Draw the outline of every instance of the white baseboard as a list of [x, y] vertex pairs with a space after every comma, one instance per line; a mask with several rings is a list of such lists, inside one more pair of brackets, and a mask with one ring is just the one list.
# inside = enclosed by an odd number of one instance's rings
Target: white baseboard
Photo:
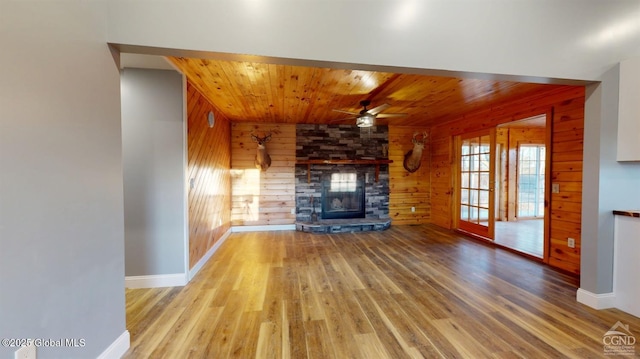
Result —
[[611, 308], [615, 307], [616, 302], [614, 293], [595, 294], [580, 288], [577, 290], [577, 294], [576, 298], [578, 302], [586, 305], [597, 310]]
[[189, 281], [191, 281], [199, 271], [208, 261], [211, 257], [226, 240], [231, 234], [231, 229], [229, 229], [207, 252], [194, 266], [194, 267], [189, 270]]
[[143, 288], [172, 287], [179, 286], [185, 286], [188, 282], [187, 273], [179, 273], [177, 274], [158, 275], [136, 276], [129, 276], [125, 277], [125, 287], [130, 289]]
[[97, 357], [97, 359], [118, 359], [122, 357], [126, 353], [130, 346], [130, 335], [127, 329], [110, 345], [110, 346]]
[[235, 233], [240, 232], [248, 232], [269, 231], [296, 230], [295, 224], [294, 223], [289, 225], [273, 225], [251, 226], [234, 226], [230, 229]]

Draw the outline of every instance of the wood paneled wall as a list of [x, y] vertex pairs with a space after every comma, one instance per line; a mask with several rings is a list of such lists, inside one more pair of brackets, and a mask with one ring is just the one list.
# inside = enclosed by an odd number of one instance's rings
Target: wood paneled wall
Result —
[[[550, 254], [549, 263], [554, 266], [577, 273], [580, 271], [581, 225], [582, 195], [583, 160], [584, 116], [584, 108], [585, 98], [583, 90], [582, 96], [566, 100], [554, 105], [554, 112], [552, 128], [551, 182], [559, 184], [559, 193], [552, 193], [551, 197]], [[568, 248], [567, 243], [568, 237], [575, 238], [575, 248]]]
[[[389, 213], [393, 225], [429, 223], [431, 218], [430, 181], [430, 156], [429, 143], [425, 147], [422, 159], [422, 163], [419, 169], [413, 173], [406, 171], [403, 166], [404, 155], [413, 148], [412, 137], [415, 132], [423, 133], [426, 129], [422, 127], [411, 127], [389, 126], [389, 159], [395, 161], [389, 165], [390, 186]], [[415, 207], [415, 212], [411, 212], [411, 207]]]
[[[549, 265], [579, 274], [580, 267], [583, 140], [585, 92], [583, 87], [572, 87], [568, 86], [489, 108], [473, 112], [455, 120], [432, 128], [431, 133], [431, 193], [432, 223], [451, 229], [452, 217], [452, 185], [451, 170], [454, 165], [452, 137], [459, 134], [496, 126], [502, 123], [519, 120], [553, 111], [552, 128], [552, 167], [552, 183], [560, 183], [560, 193], [553, 194], [551, 200], [551, 216], [550, 220], [551, 236]], [[576, 248], [568, 248], [567, 237], [576, 238]]]
[[[229, 230], [231, 221], [230, 211], [231, 205], [230, 158], [230, 138], [231, 134], [230, 121], [215, 109], [191, 84], [187, 82], [188, 150], [188, 174], [189, 190], [188, 194], [189, 216], [189, 267], [192, 268], [223, 235]], [[213, 110], [216, 120], [214, 128], [208, 127], [207, 114]]]
[[[295, 224], [295, 214], [290, 213], [295, 207], [295, 171], [296, 149], [296, 129], [295, 124], [267, 124], [233, 123], [231, 133], [232, 139], [231, 143], [232, 153], [231, 173], [232, 183], [232, 208], [231, 221], [234, 226], [272, 225]], [[272, 130], [272, 140], [265, 145], [272, 160], [271, 167], [264, 172], [259, 171], [254, 164], [257, 146], [251, 139], [251, 133], [255, 132], [260, 135]]]

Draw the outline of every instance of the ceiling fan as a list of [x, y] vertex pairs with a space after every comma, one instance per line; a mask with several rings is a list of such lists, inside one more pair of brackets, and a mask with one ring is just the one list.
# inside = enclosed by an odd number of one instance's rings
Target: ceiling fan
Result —
[[405, 113], [380, 113], [391, 106], [387, 103], [378, 106], [371, 109], [366, 108], [371, 104], [370, 100], [364, 100], [359, 102], [363, 109], [359, 112], [353, 112], [335, 109], [332, 111], [353, 115], [347, 119], [356, 118], [356, 125], [359, 127], [370, 127], [375, 125], [375, 118], [384, 118], [403, 117], [408, 115]]

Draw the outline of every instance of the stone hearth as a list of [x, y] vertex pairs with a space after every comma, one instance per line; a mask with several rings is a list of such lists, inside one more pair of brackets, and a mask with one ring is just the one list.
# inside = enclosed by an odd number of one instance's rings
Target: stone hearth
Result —
[[345, 233], [371, 231], [380, 231], [388, 229], [391, 223], [391, 219], [369, 219], [364, 218], [360, 219], [339, 219], [319, 220], [315, 222], [296, 222], [296, 230], [311, 233]]

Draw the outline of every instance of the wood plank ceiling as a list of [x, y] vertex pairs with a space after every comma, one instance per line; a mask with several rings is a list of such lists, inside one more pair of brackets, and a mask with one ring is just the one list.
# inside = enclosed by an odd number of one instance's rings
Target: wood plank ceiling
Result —
[[370, 108], [386, 103], [391, 106], [382, 113], [407, 113], [406, 117], [386, 119], [378, 119], [378, 124], [431, 127], [445, 121], [457, 118], [473, 110], [495, 106], [502, 102], [556, 88], [560, 85], [552, 85], [465, 78], [457, 78], [395, 73], [296, 66], [176, 57], [169, 57], [170, 61], [178, 67], [198, 90], [216, 107], [233, 122], [280, 123], [354, 124], [355, 120], [344, 114], [331, 110], [335, 109], [357, 112], [363, 108], [358, 104], [363, 100], [371, 100]]

